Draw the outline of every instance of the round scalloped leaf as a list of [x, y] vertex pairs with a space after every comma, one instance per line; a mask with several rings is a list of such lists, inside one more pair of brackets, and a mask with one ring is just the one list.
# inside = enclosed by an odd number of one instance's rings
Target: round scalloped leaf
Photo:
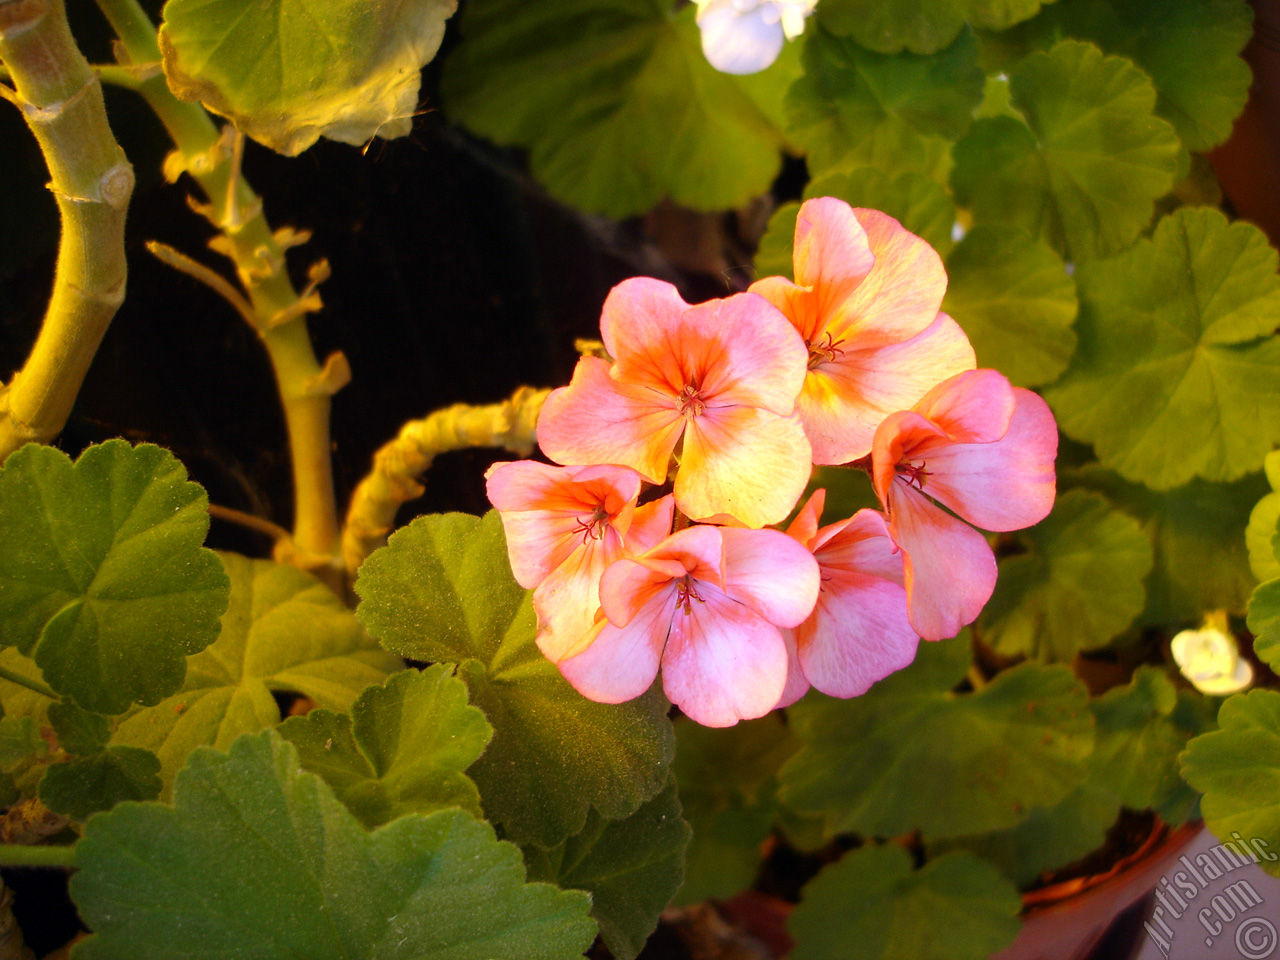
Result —
[[47, 713], [48, 720], [57, 739], [58, 745], [67, 753], [74, 756], [85, 756], [104, 749], [111, 737], [110, 720], [105, 716], [83, 710], [70, 701], [58, 701], [49, 705]]
[[931, 177], [914, 170], [886, 171], [869, 165], [852, 168], [831, 171], [810, 181], [803, 192], [806, 199], [828, 196], [839, 198], [854, 207], [878, 210], [895, 218], [909, 231], [919, 236], [944, 255], [952, 246], [952, 231], [956, 222], [956, 207], [945, 188]]
[[1266, 582], [1257, 587], [1249, 600], [1247, 626], [1254, 635], [1254, 653], [1274, 671], [1280, 672], [1280, 577]]
[[1241, 614], [1255, 585], [1241, 534], [1252, 506], [1266, 487], [1260, 475], [1249, 476], [1228, 485], [1197, 480], [1170, 491], [1156, 492], [1140, 484], [1125, 481], [1114, 472], [1096, 465], [1059, 475], [1060, 485], [1081, 485], [1101, 492], [1137, 519], [1155, 546], [1155, 563], [1146, 583], [1147, 603], [1138, 623], [1144, 626], [1163, 626], [1199, 622], [1207, 611], [1222, 609]]
[[1240, 55], [1252, 34], [1253, 13], [1245, 0], [1073, 0], [1056, 4], [1027, 26], [1025, 32], [1050, 43], [1057, 37], [1068, 36], [1097, 43], [1105, 51], [1131, 58], [1151, 77], [1158, 92], [1156, 113], [1172, 123], [1189, 151], [1205, 151], [1226, 139], [1246, 102], [1251, 77], [1250, 69]]
[[421, 672], [408, 670], [392, 675], [384, 685], [368, 688], [356, 700], [349, 715], [316, 709], [304, 716], [291, 718], [279, 727], [279, 734], [297, 747], [303, 768], [321, 776], [352, 813], [370, 830], [407, 813], [427, 813], [447, 806], [461, 807], [481, 817], [479, 790], [464, 772], [482, 753], [493, 732], [480, 710], [467, 704], [467, 688], [448, 665], [437, 664]]
[[1035, 15], [1045, 0], [897, 0], [888, 4], [882, 0], [825, 0], [818, 8], [818, 16], [824, 27], [839, 35], [853, 37], [863, 46], [882, 53], [895, 53], [905, 49], [918, 54], [931, 54], [950, 44], [967, 21], [976, 27], [999, 31]]
[[1126, 477], [1156, 489], [1171, 489], [1192, 479], [1233, 480], [1261, 467], [1264, 457], [1280, 439], [1280, 339], [1273, 334], [1280, 311], [1280, 277], [1276, 276], [1277, 255], [1258, 228], [1243, 222], [1229, 224], [1221, 212], [1206, 208], [1182, 208], [1159, 222], [1152, 240], [1142, 240], [1117, 257], [1080, 266], [1081, 313], [1076, 325], [1081, 345], [1064, 379], [1045, 393], [1065, 434], [1093, 444], [1100, 460]]
[[461, 17], [462, 42], [446, 62], [442, 93], [447, 111], [475, 132], [501, 143], [529, 147], [532, 172], [554, 197], [580, 208], [619, 217], [645, 212], [665, 196], [694, 210], [728, 210], [766, 191], [780, 168], [783, 137], [771, 119], [776, 95], [760, 96], [770, 84], [787, 83], [795, 64], [785, 56], [761, 74], [746, 81], [714, 70], [703, 55], [693, 5], [676, 13], [666, 0], [558, 0], [554, 3], [529, 3], [524, 0], [471, 0]]
[[801, 900], [786, 924], [796, 944], [790, 960], [846, 960], [855, 955], [861, 960], [983, 960], [1011, 943], [1020, 929], [1021, 898], [1013, 885], [988, 863], [964, 851], [947, 854], [913, 871], [909, 852], [893, 844], [856, 849], [823, 870], [802, 889]]
[[1145, 598], [1143, 582], [1153, 566], [1153, 546], [1137, 521], [1112, 506], [1104, 496], [1086, 490], [1072, 490], [1059, 498], [1048, 518], [1017, 536], [1029, 551], [1007, 558], [1001, 563], [995, 592], [979, 618], [983, 639], [1001, 653], [1069, 663], [1079, 651], [1102, 646], [1129, 626], [1143, 609]]
[[[1219, 729], [1192, 739], [1182, 757], [1182, 775], [1193, 788], [1202, 792], [1201, 809], [1207, 827], [1220, 838], [1228, 838], [1235, 832], [1250, 840], [1263, 839], [1273, 851], [1280, 850], [1280, 692], [1258, 689], [1229, 698], [1218, 713]], [[1280, 876], [1280, 860], [1262, 860], [1258, 865], [1273, 876]]]
[[816, 28], [806, 40], [803, 55], [805, 74], [787, 93], [788, 135], [808, 153], [807, 161], [812, 175], [851, 165], [872, 165], [897, 173], [905, 168], [933, 174], [946, 162], [949, 142], [965, 132], [983, 95], [984, 76], [977, 62], [977, 44], [970, 32], [963, 33], [945, 50], [930, 57], [909, 53], [887, 55], [869, 51], [853, 41]]
[[218, 636], [218, 619], [227, 604], [228, 582], [214, 553], [201, 546], [209, 524], [205, 490], [189, 480], [181, 463], [163, 448], [115, 440], [88, 448], [75, 463], [57, 449], [30, 444], [13, 454], [0, 471], [0, 528], [6, 532], [0, 546], [0, 621], [6, 625], [2, 641], [33, 657], [49, 686], [87, 710], [107, 714], [122, 713], [135, 701], [152, 705], [181, 687], [186, 669], [184, 658], [205, 648]]
[[227, 753], [198, 748], [178, 778], [172, 808], [158, 803], [129, 804], [93, 818], [76, 848], [78, 868], [69, 888], [81, 915], [95, 934], [75, 946], [77, 960], [158, 960], [191, 955], [195, 943], [202, 958], [220, 958], [376, 957], [382, 960], [482, 960], [515, 956], [527, 960], [575, 960], [591, 943], [595, 932], [586, 895], [526, 881], [518, 849], [496, 839], [490, 826], [457, 809], [404, 816], [369, 834], [320, 779], [300, 769], [295, 749], [271, 730], [238, 738]]
[[420, 68], [434, 57], [444, 34], [445, 22], [456, 10], [456, 0], [399, 0], [395, 3], [370, 4], [365, 0], [321, 0], [291, 11], [286, 0], [167, 0], [159, 36], [167, 82], [180, 99], [197, 100], [213, 112], [229, 118], [244, 134], [285, 155], [295, 156], [322, 136], [357, 146], [375, 136], [389, 138], [408, 135], [418, 105]]
[[183, 689], [155, 706], [132, 713], [118, 726], [112, 742], [148, 748], [160, 756], [166, 795], [180, 766], [195, 746], [208, 745], [224, 749], [241, 734], [276, 725], [282, 719], [273, 692], [302, 694], [330, 710], [347, 710], [360, 692], [403, 666], [402, 661], [378, 647], [332, 590], [310, 575], [291, 566], [225, 553], [219, 555], [232, 584], [230, 605], [223, 617], [221, 634], [212, 646], [190, 659]]
[[998, 369], [1017, 386], [1032, 387], [1052, 382], [1066, 369], [1077, 345], [1073, 325], [1079, 308], [1075, 286], [1060, 257], [1046, 243], [1015, 228], [978, 226], [967, 233], [946, 258], [948, 285], [942, 308], [960, 324], [973, 344], [980, 366]]
[[1273, 451], [1264, 458], [1264, 470], [1272, 492], [1261, 498], [1251, 511], [1245, 533], [1250, 567], [1257, 580], [1262, 582], [1280, 577], [1280, 559], [1273, 543], [1280, 520], [1280, 451]]
[[577, 693], [534, 643], [536, 624], [529, 593], [516, 584], [509, 567], [501, 519], [495, 510], [482, 518], [459, 513], [421, 517], [397, 532], [363, 564], [355, 589], [362, 599], [356, 614], [388, 648], [413, 659], [459, 663], [458, 674], [468, 685], [472, 702], [482, 710], [494, 729], [493, 741], [469, 773], [479, 787], [485, 811], [512, 839], [551, 847], [583, 829], [590, 807], [613, 819], [629, 816], [664, 786], [675, 746], [666, 701], [655, 688], [636, 700], [618, 705], [595, 703]]
[[1065, 666], [1020, 665], [1001, 674], [975, 694], [955, 695], [950, 689], [962, 679], [971, 660], [967, 634], [955, 640], [921, 645], [913, 665], [877, 683], [863, 696], [849, 700], [809, 697], [788, 711], [802, 749], [780, 770], [780, 801], [795, 810], [823, 815], [828, 836], [843, 832], [889, 837], [918, 829], [929, 839], [938, 839], [1008, 828], [1024, 819], [1032, 807], [1056, 804], [1085, 780], [1094, 734], [1085, 689]]
[[1011, 99], [1026, 119], [1025, 124], [1007, 115], [976, 120], [966, 137], [956, 144], [952, 183], [958, 202], [971, 207], [975, 223], [1012, 224], [1043, 237], [1069, 261], [1114, 254], [1128, 246], [1150, 222], [1155, 200], [1173, 187], [1182, 147], [1173, 128], [1153, 113], [1157, 94], [1148, 77], [1125, 57], [1105, 56], [1091, 44], [1065, 40], [1046, 52], [1031, 53], [1010, 75]]
[[162, 784], [159, 776], [160, 762], [154, 754], [144, 749], [124, 746], [112, 746], [97, 753], [50, 765], [39, 784], [38, 795], [41, 802], [52, 811], [83, 823], [94, 812], [106, 810], [125, 800], [153, 800], [159, 795]]
[[609, 820], [592, 811], [583, 830], [553, 849], [525, 846], [524, 854], [530, 878], [552, 882], [564, 889], [580, 889], [592, 895], [592, 914], [600, 927], [600, 934], [615, 960], [633, 960], [642, 951], [661, 914], [679, 887], [683, 874], [684, 852], [690, 836], [689, 826], [681, 819], [681, 805], [674, 782], [624, 820]]

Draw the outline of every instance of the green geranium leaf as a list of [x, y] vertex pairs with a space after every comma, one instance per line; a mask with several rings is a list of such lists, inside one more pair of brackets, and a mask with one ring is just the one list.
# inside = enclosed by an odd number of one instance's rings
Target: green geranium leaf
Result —
[[173, 808], [157, 803], [129, 804], [91, 819], [77, 848], [78, 871], [70, 883], [72, 896], [94, 935], [75, 947], [76, 960], [142, 960], [190, 955], [194, 943], [205, 958], [377, 957], [381, 960], [491, 960], [496, 957], [560, 960], [578, 958], [595, 937], [586, 895], [525, 881], [518, 849], [495, 838], [491, 827], [456, 809], [402, 817], [369, 834], [320, 779], [300, 768], [295, 749], [271, 730], [238, 738], [227, 753], [199, 748], [177, 779]]
[[1280, 577], [1280, 559], [1273, 544], [1280, 518], [1280, 451], [1273, 451], [1264, 458], [1264, 470], [1272, 492], [1261, 498], [1251, 512], [1245, 534], [1250, 567], [1254, 575], [1260, 582]]
[[1242, 613], [1254, 585], [1241, 532], [1251, 508], [1266, 487], [1259, 474], [1228, 484], [1195, 481], [1174, 490], [1159, 493], [1139, 484], [1127, 482], [1112, 471], [1095, 465], [1059, 475], [1063, 487], [1079, 485], [1097, 490], [1138, 519], [1155, 546], [1155, 562], [1146, 584], [1147, 600], [1139, 625], [1166, 625], [1200, 621], [1206, 612], [1221, 609]]
[[793, 727], [803, 746], [779, 773], [781, 802], [797, 810], [823, 815], [828, 835], [844, 832], [887, 837], [918, 829], [931, 840], [1008, 828], [1024, 819], [1032, 807], [1056, 804], [1086, 779], [1086, 758], [1093, 747], [1093, 719], [1087, 709], [1087, 692], [1065, 666], [1022, 665], [1005, 672], [975, 694], [955, 695], [949, 691], [964, 675], [971, 658], [966, 634], [953, 641], [921, 644], [914, 664], [876, 684], [863, 696], [849, 700], [810, 697], [790, 710]]
[[1137, 521], [1111, 506], [1104, 496], [1085, 490], [1073, 490], [1060, 497], [1048, 519], [1018, 535], [1029, 551], [1003, 560], [995, 592], [980, 616], [983, 639], [1001, 653], [1069, 663], [1078, 651], [1102, 646], [1129, 626], [1143, 609], [1145, 598], [1143, 583], [1153, 566], [1153, 546]]
[[1093, 444], [1101, 461], [1126, 477], [1157, 489], [1170, 489], [1199, 476], [1211, 480], [1232, 480], [1258, 469], [1273, 445], [1280, 441], [1280, 340], [1273, 333], [1280, 310], [1280, 277], [1276, 277], [1277, 255], [1259, 229], [1242, 221], [1230, 224], [1219, 210], [1184, 207], [1159, 222], [1154, 237], [1109, 260], [1080, 265], [1081, 314], [1076, 326], [1081, 342], [1068, 374], [1045, 394], [1067, 435]]
[[1018, 933], [1021, 899], [1016, 889], [989, 864], [967, 853], [957, 852], [933, 860], [919, 870], [912, 870], [910, 854], [894, 844], [857, 849], [824, 870], [802, 890], [802, 899], [787, 923], [796, 944], [790, 960], [849, 960], [853, 944], [857, 957], [869, 960], [981, 960], [1009, 945]]
[[674, 781], [660, 793], [623, 820], [607, 820], [592, 812], [583, 831], [550, 850], [529, 846], [523, 848], [531, 879], [550, 881], [565, 889], [584, 890], [592, 896], [592, 915], [599, 925], [601, 937], [616, 960], [634, 960], [657, 925], [659, 915], [682, 883], [684, 851], [691, 832], [683, 820]]
[[772, 276], [781, 276], [794, 281], [793, 263], [794, 232], [800, 206], [800, 202], [790, 202], [780, 206], [771, 216], [756, 251], [754, 265], [757, 279]]
[[852, 36], [865, 47], [883, 53], [893, 53], [906, 49], [919, 54], [931, 54], [950, 44], [967, 21], [976, 27], [994, 30], [1001, 30], [1034, 16], [1046, 0], [899, 0], [890, 4], [876, 0], [825, 0], [818, 9], [818, 17], [826, 28], [839, 35]]
[[805, 75], [792, 86], [787, 96], [788, 132], [792, 140], [807, 151], [810, 173], [819, 174], [841, 166], [871, 165], [897, 173], [904, 168], [934, 174], [945, 160], [948, 142], [964, 133], [983, 95], [984, 76], [977, 62], [977, 45], [967, 31], [944, 51], [931, 57], [907, 53], [887, 55], [869, 51], [856, 42], [816, 28], [804, 45]]
[[1254, 653], [1275, 671], [1280, 671], [1280, 578], [1265, 582], [1256, 588], [1249, 601], [1247, 626], [1254, 635]]
[[573, 689], [534, 644], [536, 623], [529, 595], [511, 576], [500, 516], [492, 510], [483, 519], [461, 513], [421, 517], [397, 532], [363, 564], [355, 589], [362, 599], [356, 614], [389, 649], [415, 659], [456, 663], [472, 699], [494, 727], [493, 741], [469, 773], [479, 787], [485, 811], [514, 840], [551, 847], [583, 829], [591, 807], [610, 820], [629, 816], [664, 786], [674, 749], [674, 736], [666, 714], [668, 706], [656, 689], [629, 704], [611, 705], [588, 701]]
[[8, 768], [32, 757], [43, 757], [48, 751], [48, 745], [39, 734], [39, 726], [35, 719], [29, 716], [5, 716], [0, 719], [0, 767]]
[[232, 583], [231, 602], [223, 618], [221, 634], [213, 645], [190, 660], [184, 689], [153, 707], [130, 714], [118, 727], [112, 742], [148, 748], [160, 756], [166, 792], [188, 754], [197, 746], [210, 745], [225, 749], [238, 735], [278, 724], [281, 718], [273, 691], [307, 695], [323, 708], [347, 711], [359, 692], [404, 666], [400, 660], [380, 649], [362, 629], [352, 613], [323, 583], [291, 566], [225, 553], [220, 556]]
[[435, 665], [420, 673], [411, 669], [391, 676], [384, 685], [366, 689], [354, 703], [351, 716], [320, 710], [288, 720], [278, 729], [282, 737], [296, 745], [303, 768], [321, 776], [364, 825], [372, 830], [408, 812], [425, 813], [455, 805], [481, 817], [479, 791], [464, 771], [480, 756], [493, 731], [480, 711], [467, 703], [467, 688], [448, 665]]
[[1064, 40], [1049, 51], [1030, 54], [1010, 75], [1011, 101], [1027, 120], [1025, 124], [1007, 115], [977, 120], [967, 136], [956, 145], [952, 183], [958, 202], [972, 207], [974, 222], [1016, 225], [1044, 238], [1067, 259], [1077, 261], [1113, 254], [1127, 247], [1149, 223], [1156, 200], [1174, 185], [1181, 147], [1174, 129], [1154, 114], [1156, 92], [1149, 79], [1127, 59], [1104, 55], [1090, 44]]
[[[1201, 810], [1207, 827], [1220, 838], [1228, 838], [1235, 832], [1248, 839], [1263, 839], [1273, 852], [1280, 850], [1280, 692], [1258, 689], [1231, 697], [1223, 704], [1218, 717], [1220, 729], [1198, 736], [1189, 743], [1182, 757], [1182, 774], [1191, 786], [1202, 793]], [[1273, 876], [1280, 876], [1280, 859], [1261, 859], [1258, 865]]]
[[360, 0], [326, 0], [297, 11], [281, 0], [168, 0], [160, 33], [166, 78], [179, 99], [198, 100], [207, 108], [230, 119], [244, 134], [285, 155], [295, 156], [323, 136], [356, 146], [376, 136], [389, 138], [407, 135], [418, 104], [420, 68], [435, 56], [444, 34], [445, 22], [456, 10], [456, 0], [412, 0], [372, 6]]
[[747, 81], [713, 70], [703, 55], [693, 6], [676, 13], [666, 0], [563, 0], [551, 4], [508, 0], [472, 0], [461, 17], [463, 41], [447, 60], [442, 90], [447, 110], [474, 131], [495, 141], [529, 147], [533, 173], [555, 197], [574, 206], [619, 217], [645, 212], [665, 196], [693, 210], [721, 210], [737, 206], [766, 191], [780, 168], [783, 137], [770, 118], [776, 111], [776, 92], [761, 95], [769, 84], [786, 84], [796, 68], [788, 57]]
[[1046, 243], [1015, 228], [978, 226], [968, 233], [946, 258], [948, 285], [942, 308], [962, 326], [974, 346], [980, 366], [1000, 369], [1016, 386], [1033, 387], [1052, 382], [1066, 369], [1077, 345], [1073, 327], [1078, 307], [1075, 285], [1060, 258]]
[[1120, 802], [1113, 792], [1089, 780], [1054, 806], [1033, 809], [1025, 820], [1012, 828], [972, 837], [963, 837], [928, 845], [930, 857], [956, 849], [964, 849], [996, 865], [1004, 875], [1020, 887], [1030, 886], [1040, 875], [1071, 863], [1103, 845], [1108, 830], [1115, 822], [1120, 810]]
[[800, 746], [777, 713], [722, 729], [705, 728], [688, 720], [676, 723], [678, 747], [674, 766], [685, 816], [694, 831], [686, 859], [685, 879], [676, 903], [689, 904], [713, 898], [725, 898], [751, 885], [761, 861], [760, 847], [769, 835], [776, 810], [776, 775], [781, 766]]
[[0, 528], [6, 532], [0, 547], [0, 621], [5, 624], [3, 642], [34, 658], [49, 686], [85, 709], [104, 714], [123, 713], [134, 701], [153, 705], [182, 686], [186, 655], [201, 651], [216, 638], [218, 618], [227, 605], [227, 580], [215, 555], [201, 546], [208, 527], [207, 499], [201, 486], [187, 480], [185, 469], [168, 451], [146, 443], [135, 448], [120, 439], [88, 448], [75, 463], [57, 449], [30, 444], [11, 456], [0, 471]]
[[86, 711], [69, 701], [61, 701], [49, 705], [48, 718], [60, 745], [68, 754], [82, 756], [98, 752], [104, 748], [111, 736], [110, 721], [107, 717]]
[[41, 802], [51, 810], [82, 822], [95, 812], [109, 809], [119, 802], [127, 800], [154, 800], [161, 791], [160, 762], [154, 754], [144, 749], [122, 746], [112, 746], [98, 753], [51, 765], [40, 782], [38, 793]]
[[1227, 138], [1234, 120], [1244, 108], [1250, 82], [1250, 70], [1240, 54], [1252, 34], [1252, 12], [1246, 0], [1109, 0], [1075, 0], [1056, 4], [1024, 29], [1037, 37], [1070, 36], [1094, 42], [1108, 52], [1129, 57], [1151, 77], [1158, 92], [1157, 113], [1172, 123], [1189, 150], [1204, 152]]

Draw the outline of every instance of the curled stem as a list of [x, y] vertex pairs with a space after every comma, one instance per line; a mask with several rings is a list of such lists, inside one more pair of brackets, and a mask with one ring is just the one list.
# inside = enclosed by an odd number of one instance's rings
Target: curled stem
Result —
[[521, 387], [505, 402], [484, 406], [454, 405], [405, 424], [396, 438], [377, 450], [371, 472], [356, 486], [343, 530], [342, 551], [348, 575], [353, 576], [364, 559], [386, 539], [400, 505], [422, 494], [423, 488], [418, 480], [441, 452], [477, 447], [501, 447], [521, 455], [529, 455], [536, 440], [535, 427], [538, 414], [550, 390]]
[[125, 293], [124, 222], [135, 177], [107, 122], [100, 81], [78, 49], [68, 27], [62, 0], [0, 0], [0, 55], [14, 88], [5, 88], [5, 97], [19, 107], [47, 162], [62, 226], [53, 290], [37, 340], [23, 368], [0, 391], [0, 460], [29, 441], [49, 442], [62, 430], [95, 352]]

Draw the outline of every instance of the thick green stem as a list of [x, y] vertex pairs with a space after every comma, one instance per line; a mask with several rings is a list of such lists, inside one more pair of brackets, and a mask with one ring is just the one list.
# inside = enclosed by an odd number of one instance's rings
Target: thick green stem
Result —
[[62, 0], [0, 0], [0, 56], [15, 87], [5, 93], [21, 110], [46, 159], [61, 217], [62, 231], [53, 290], [40, 333], [25, 366], [0, 393], [0, 461], [28, 441], [50, 441], [62, 430], [101, 338], [124, 297], [126, 273], [123, 236], [126, 211], [134, 183], [133, 171], [108, 126], [99, 80], [78, 50], [67, 25]]
[[76, 865], [75, 846], [60, 846], [9, 844], [0, 844], [0, 866], [15, 867], [51, 867], [74, 869]]
[[[233, 260], [256, 317], [255, 327], [271, 359], [288, 429], [295, 492], [294, 544], [302, 566], [328, 567], [333, 581], [340, 572], [338, 517], [332, 477], [329, 428], [331, 397], [346, 381], [347, 365], [339, 353], [322, 366], [317, 360], [306, 328], [305, 314], [319, 305], [315, 294], [298, 294], [287, 274], [282, 239], [273, 233], [263, 215], [261, 201], [241, 176], [232, 140], [222, 134], [200, 104], [178, 101], [157, 69], [136, 87], [165, 126], [178, 151], [165, 166], [171, 176], [188, 171], [204, 190], [210, 204], [202, 210], [223, 233], [212, 246]], [[155, 27], [134, 0], [98, 0], [134, 68], [143, 73], [161, 60]]]

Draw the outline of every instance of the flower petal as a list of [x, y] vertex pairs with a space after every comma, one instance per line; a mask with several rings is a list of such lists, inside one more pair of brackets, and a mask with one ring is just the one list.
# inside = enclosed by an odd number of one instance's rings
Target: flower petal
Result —
[[993, 531], [1010, 531], [1033, 525], [1049, 514], [1057, 490], [1054, 466], [1058, 441], [1057, 425], [1046, 403], [1036, 394], [1020, 388], [1013, 391], [1017, 402], [1007, 432], [997, 442], [947, 445], [932, 452], [925, 463], [929, 472], [923, 491], [978, 527]]
[[745, 12], [737, 10], [731, 0], [714, 0], [699, 12], [697, 21], [701, 31], [702, 49], [709, 63], [717, 70], [727, 74], [744, 75], [759, 72], [772, 64], [781, 52], [785, 39], [783, 25], [776, 20], [769, 22], [765, 15], [769, 10], [767, 3]]
[[723, 542], [718, 527], [696, 526], [687, 528], [669, 536], [649, 551], [636, 557], [619, 559], [606, 569], [600, 580], [600, 604], [609, 620], [617, 626], [625, 626], [656, 592], [665, 589], [670, 582], [687, 576], [723, 587]]
[[657, 594], [622, 629], [607, 622], [602, 623], [594, 640], [582, 653], [556, 664], [566, 680], [585, 696], [598, 702], [619, 703], [638, 697], [648, 690], [657, 674], [674, 611], [675, 591], [673, 587], [669, 591]]
[[684, 427], [684, 421], [674, 403], [648, 389], [616, 381], [610, 376], [608, 363], [600, 358], [583, 357], [579, 361], [569, 386], [555, 390], [548, 396], [540, 415], [537, 427], [538, 444], [547, 455], [557, 462], [574, 465], [619, 464], [631, 467], [653, 483], [665, 482], [670, 457]]
[[695, 520], [727, 514], [752, 527], [781, 521], [791, 511], [807, 484], [811, 470], [811, 450], [798, 417], [783, 417], [750, 406], [709, 411], [691, 420], [685, 438], [681, 463], [673, 489], [678, 508]]
[[912, 409], [928, 419], [944, 431], [952, 441], [960, 443], [989, 443], [1000, 439], [1007, 431], [1015, 404], [1013, 388], [1005, 377], [995, 370], [978, 369], [963, 372], [940, 383], [926, 394]]
[[674, 497], [668, 494], [658, 500], [636, 507], [629, 527], [624, 534], [624, 544], [628, 555], [638, 555], [653, 548], [670, 534], [674, 515]]
[[825, 504], [825, 489], [819, 487], [811, 495], [809, 499], [797, 513], [786, 531], [787, 535], [792, 537], [806, 547], [810, 547], [813, 540], [817, 533], [821, 517]]
[[581, 652], [592, 642], [596, 627], [596, 614], [600, 610], [599, 585], [603, 571], [623, 553], [620, 538], [613, 532], [603, 541], [587, 540], [550, 574], [534, 591], [533, 602], [539, 626], [536, 642], [543, 654], [554, 663]]
[[740, 720], [763, 716], [780, 700], [787, 678], [787, 653], [778, 629], [745, 606], [726, 597], [711, 585], [702, 586], [703, 601], [691, 603], [688, 615], [678, 608], [673, 615], [670, 635], [662, 658], [663, 684], [667, 697], [695, 721], [706, 726], [731, 726]]
[[871, 509], [862, 509], [849, 519], [826, 526], [819, 531], [810, 545], [825, 579], [832, 571], [869, 574], [902, 586], [904, 580], [902, 555], [891, 539], [886, 519], [883, 514]]
[[726, 528], [721, 530], [723, 545], [723, 565], [724, 591], [731, 598], [746, 605], [769, 622], [779, 627], [794, 627], [808, 617], [818, 597], [819, 585], [818, 565], [808, 548], [780, 531]]
[[625, 379], [667, 392], [674, 396], [683, 385], [672, 380], [668, 363], [670, 337], [681, 316], [689, 307], [672, 284], [648, 277], [626, 279], [611, 289], [603, 305], [600, 324], [601, 334], [606, 350], [616, 363], [621, 362], [628, 373]]
[[805, 675], [799, 659], [794, 629], [779, 629], [787, 652], [787, 676], [783, 691], [774, 707], [775, 709], [787, 707], [800, 700], [809, 689], [811, 685]]
[[994, 590], [997, 572], [994, 554], [981, 533], [945, 512], [904, 481], [891, 484], [889, 495], [890, 533], [904, 554], [904, 579], [908, 600], [908, 617], [911, 625], [923, 639], [938, 640], [954, 636], [976, 618]]
[[812, 289], [817, 301], [815, 305], [821, 314], [828, 315], [842, 304], [864, 280], [874, 267], [875, 259], [864, 227], [848, 204], [831, 196], [807, 200], [802, 204], [797, 216], [793, 248], [794, 276], [798, 285]]
[[920, 414], [910, 411], [900, 411], [889, 415], [876, 430], [873, 440], [872, 455], [872, 477], [874, 488], [882, 504], [888, 505], [889, 490], [897, 475], [897, 468], [906, 458], [918, 455], [922, 451], [929, 452], [951, 442], [942, 430]]
[[937, 384], [975, 366], [974, 351], [962, 329], [948, 315], [940, 313], [929, 327], [907, 341], [863, 348], [854, 341], [848, 349], [840, 348], [832, 360], [822, 362], [809, 372], [797, 407], [813, 449], [815, 464], [838, 464], [861, 458], [871, 451], [876, 428], [892, 412], [909, 409]]

